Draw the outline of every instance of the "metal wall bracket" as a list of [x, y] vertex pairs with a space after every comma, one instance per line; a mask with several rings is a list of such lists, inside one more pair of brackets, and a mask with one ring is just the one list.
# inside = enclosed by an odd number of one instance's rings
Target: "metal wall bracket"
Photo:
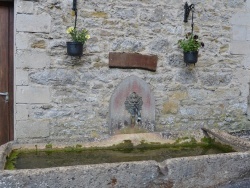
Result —
[[9, 100], [9, 93], [7, 92], [0, 92], [0, 96], [5, 96], [5, 102], [8, 102]]

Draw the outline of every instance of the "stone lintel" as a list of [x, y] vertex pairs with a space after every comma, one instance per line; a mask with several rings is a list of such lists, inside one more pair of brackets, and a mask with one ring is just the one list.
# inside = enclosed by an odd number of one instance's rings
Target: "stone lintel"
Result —
[[157, 66], [157, 62], [158, 58], [156, 55], [143, 55], [138, 53], [134, 53], [116, 52], [110, 52], [109, 55], [109, 67], [112, 68], [135, 68], [144, 69], [152, 71], [156, 71]]

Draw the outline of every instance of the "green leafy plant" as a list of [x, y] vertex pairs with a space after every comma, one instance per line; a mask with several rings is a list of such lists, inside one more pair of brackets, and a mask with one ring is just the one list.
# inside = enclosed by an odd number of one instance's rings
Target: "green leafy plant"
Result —
[[84, 44], [90, 37], [90, 36], [87, 30], [86, 29], [78, 30], [74, 27], [69, 27], [66, 32], [67, 33], [70, 35], [74, 43], [75, 42], [80, 42]]
[[178, 41], [178, 43], [179, 47], [183, 49], [184, 52], [194, 52], [199, 50], [199, 48], [204, 47], [204, 43], [200, 41], [199, 42], [199, 38], [198, 35], [194, 35], [191, 33], [187, 33], [185, 39], [182, 39]]
[[5, 169], [8, 170], [15, 170], [16, 168], [16, 161], [18, 157], [19, 153], [19, 152], [15, 150], [14, 149], [11, 153], [6, 159], [7, 160], [5, 165]]

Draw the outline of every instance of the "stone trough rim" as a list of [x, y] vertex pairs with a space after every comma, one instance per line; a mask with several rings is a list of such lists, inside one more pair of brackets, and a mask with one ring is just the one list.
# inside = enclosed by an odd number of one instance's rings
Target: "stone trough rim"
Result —
[[[0, 171], [2, 170], [7, 171], [4, 169], [4, 165], [6, 161], [6, 157], [9, 155], [12, 150], [17, 149], [44, 149], [48, 143], [19, 143], [16, 141], [11, 141], [7, 143], [0, 146]], [[167, 159], [161, 162], [158, 162], [154, 160], [137, 161], [127, 162], [108, 163], [94, 164], [89, 164], [91, 165], [112, 164], [131, 163], [135, 163], [149, 161], [153, 161], [159, 164], [166, 162], [164, 161], [180, 159], [181, 160], [188, 160], [186, 159], [194, 160], [198, 158], [200, 159], [208, 157], [216, 156], [217, 157], [228, 155], [232, 156], [250, 154], [250, 150], [248, 147], [244, 149], [240, 147], [232, 147], [237, 151], [235, 152], [227, 153], [213, 154], [197, 156], [192, 156], [173, 158]], [[232, 145], [231, 144], [233, 143], [227, 140], [234, 138], [233, 142], [239, 141], [244, 147], [246, 145], [250, 147], [250, 141], [233, 136], [223, 131], [216, 129], [210, 129], [202, 128], [202, 130], [205, 136], [212, 136], [216, 139], [223, 143]], [[76, 142], [77, 143], [61, 142], [59, 144], [55, 142], [54, 145], [52, 142], [53, 148], [64, 148], [67, 146], [74, 146], [77, 144], [83, 144], [84, 147], [99, 147], [97, 146], [104, 147], [110, 146], [113, 144], [117, 144], [127, 139], [122, 139], [118, 141], [120, 142], [115, 143], [111, 143], [108, 145], [100, 145], [98, 144], [102, 142], [86, 143], [88, 144], [84, 143]], [[161, 133], [157, 132], [153, 133], [145, 133], [125, 134], [115, 135], [110, 138], [106, 139], [105, 139], [108, 143], [113, 137], [118, 136], [126, 136], [130, 137], [136, 135], [145, 135], [155, 135], [159, 137]], [[175, 141], [173, 140], [161, 138], [160, 143], [172, 143]], [[85, 165], [76, 165], [72, 166], [62, 166], [62, 169], [63, 168], [67, 167], [82, 166], [87, 166]], [[224, 138], [218, 137], [217, 133], [222, 134]], [[132, 140], [132, 143], [137, 144], [139, 144], [137, 139], [137, 141]], [[61, 167], [50, 167], [53, 168], [61, 168]], [[31, 169], [24, 169], [27, 170], [33, 170]], [[16, 170], [12, 170], [10, 171], [14, 171]], [[21, 170], [23, 169], [18, 169]]]
[[[0, 168], [0, 185], [4, 185], [6, 187], [13, 187], [18, 184], [21, 187], [26, 187], [27, 185], [35, 187], [44, 187], [45, 185], [51, 187], [79, 187], [80, 184], [83, 187], [102, 187], [106, 188], [115, 187], [148, 188], [155, 187], [161, 187], [165, 186], [173, 188], [190, 187], [222, 187], [234, 183], [233, 181], [240, 182], [250, 182], [248, 174], [250, 171], [250, 150], [247, 151], [196, 156], [183, 157], [167, 159], [161, 162], [157, 162], [153, 160], [143, 161], [124, 162], [69, 166], [34, 169], [4, 170]], [[0, 165], [3, 164], [3, 154], [6, 154], [11, 151], [12, 146], [18, 146], [17, 142], [13, 141], [0, 146]], [[248, 141], [243, 141], [248, 143]]]

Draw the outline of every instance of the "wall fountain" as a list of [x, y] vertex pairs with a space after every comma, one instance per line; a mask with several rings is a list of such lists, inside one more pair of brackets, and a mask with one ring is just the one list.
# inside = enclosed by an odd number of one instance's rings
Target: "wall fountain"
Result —
[[109, 111], [109, 120], [110, 134], [114, 134], [125, 128], [129, 128], [133, 129], [136, 127], [144, 130], [148, 132], [153, 132], [155, 129], [155, 100], [153, 94], [150, 89], [149, 85], [143, 80], [135, 76], [129, 76], [122, 81], [117, 87], [112, 95], [110, 100]]

